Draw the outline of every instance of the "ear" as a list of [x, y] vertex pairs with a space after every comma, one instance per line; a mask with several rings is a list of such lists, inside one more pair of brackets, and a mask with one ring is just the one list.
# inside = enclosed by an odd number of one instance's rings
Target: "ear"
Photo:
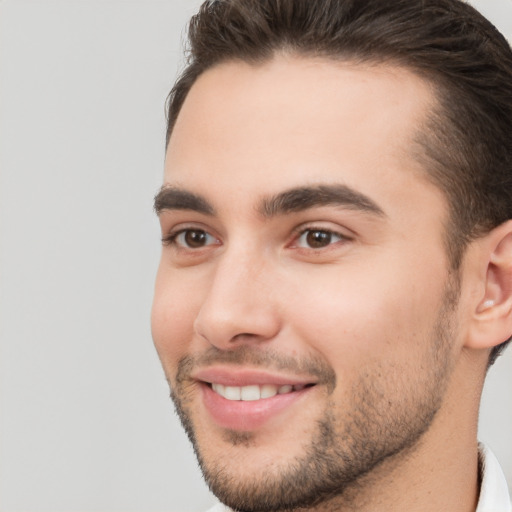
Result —
[[489, 349], [502, 343], [512, 336], [512, 220], [500, 225], [478, 241], [481, 247], [480, 258], [480, 278], [483, 282], [476, 302], [466, 344], [467, 348], [482, 349]]

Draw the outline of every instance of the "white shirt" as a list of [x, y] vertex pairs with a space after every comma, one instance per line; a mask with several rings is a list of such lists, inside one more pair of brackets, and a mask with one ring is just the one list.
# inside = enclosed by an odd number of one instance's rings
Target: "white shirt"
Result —
[[[480, 462], [482, 470], [482, 481], [478, 506], [475, 512], [512, 512], [512, 504], [510, 498], [506, 480], [501, 468], [494, 454], [484, 445], [480, 442], [479, 446], [480, 452]], [[220, 503], [208, 510], [208, 512], [233, 512], [228, 508]]]
[[505, 477], [497, 460], [493, 453], [484, 445], [480, 442], [480, 461], [482, 469], [482, 481], [478, 506], [475, 512], [512, 512], [512, 507], [507, 484]]

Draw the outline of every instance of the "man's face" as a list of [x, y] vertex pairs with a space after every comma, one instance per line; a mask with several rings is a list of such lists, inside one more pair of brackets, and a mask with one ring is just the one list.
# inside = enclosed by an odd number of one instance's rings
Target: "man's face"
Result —
[[442, 193], [428, 182], [414, 155], [414, 141], [426, 112], [434, 103], [427, 84], [402, 68], [360, 66], [339, 62], [281, 57], [258, 67], [236, 62], [222, 64], [203, 74], [192, 88], [180, 114], [167, 150], [164, 188], [157, 202], [164, 242], [156, 286], [152, 322], [154, 340], [182, 420], [192, 440], [209, 484], [222, 501], [240, 510], [276, 510], [281, 507], [308, 506], [342, 493], [387, 461], [398, 460], [428, 429], [441, 404], [454, 359], [451, 340], [458, 330], [454, 312], [457, 293], [456, 279], [452, 278], [442, 240], [448, 207]]

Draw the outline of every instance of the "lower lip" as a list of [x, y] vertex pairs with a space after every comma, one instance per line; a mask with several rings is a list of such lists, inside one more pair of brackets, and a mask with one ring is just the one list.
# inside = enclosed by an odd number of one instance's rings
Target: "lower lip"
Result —
[[201, 384], [202, 390], [203, 402], [208, 412], [214, 421], [221, 427], [233, 430], [246, 431], [252, 431], [261, 427], [267, 422], [277, 416], [303, 398], [314, 387], [307, 387], [299, 391], [294, 391], [289, 393], [279, 394], [273, 397], [254, 401], [228, 400], [212, 390], [210, 386], [206, 384]]

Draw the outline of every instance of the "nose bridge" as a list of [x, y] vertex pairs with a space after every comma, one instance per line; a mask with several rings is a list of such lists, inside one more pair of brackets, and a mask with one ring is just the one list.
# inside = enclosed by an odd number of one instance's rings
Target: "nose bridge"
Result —
[[260, 251], [251, 243], [234, 245], [226, 248], [223, 254], [217, 258], [207, 293], [196, 318], [195, 327], [197, 333], [219, 348], [231, 348], [242, 342], [252, 342], [271, 338], [277, 332], [279, 323], [276, 309], [271, 302], [270, 288], [272, 281], [272, 271], [270, 263]]

